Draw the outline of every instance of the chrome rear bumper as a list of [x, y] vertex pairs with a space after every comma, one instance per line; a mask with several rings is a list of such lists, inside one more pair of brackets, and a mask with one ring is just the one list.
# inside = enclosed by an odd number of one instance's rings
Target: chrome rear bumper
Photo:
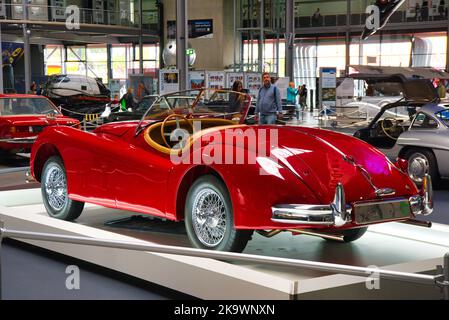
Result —
[[[342, 185], [338, 184], [336, 188], [333, 202], [328, 205], [306, 204], [281, 204], [272, 207], [272, 222], [290, 224], [301, 224], [311, 226], [328, 226], [341, 227], [352, 222], [352, 207], [346, 204], [344, 190]], [[420, 194], [412, 197], [408, 199], [410, 206], [410, 213], [417, 215], [429, 215], [433, 210], [433, 196], [432, 185], [430, 177], [426, 175]], [[384, 203], [388, 203], [387, 198]]]
[[37, 138], [37, 136], [33, 136], [33, 137], [20, 138], [16, 138], [0, 139], [0, 142], [8, 143], [13, 144], [30, 144], [34, 143]]

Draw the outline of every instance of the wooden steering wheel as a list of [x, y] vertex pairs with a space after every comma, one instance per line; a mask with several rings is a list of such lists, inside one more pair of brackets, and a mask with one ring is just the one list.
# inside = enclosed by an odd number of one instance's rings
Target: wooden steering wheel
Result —
[[[398, 138], [393, 136], [396, 130], [394, 130], [398, 127], [401, 127], [399, 126], [399, 122], [397, 119], [390, 117], [385, 117], [381, 122], [381, 128], [385, 135], [389, 138], [393, 140], [397, 140]], [[385, 125], [386, 120], [390, 121], [392, 125], [387, 127]]]
[[189, 121], [186, 116], [179, 114], [174, 113], [166, 117], [162, 123], [161, 128], [161, 135], [164, 143], [168, 148], [172, 148], [171, 147], [166, 138], [166, 135], [170, 136], [170, 134], [166, 134], [164, 129], [168, 120], [172, 118], [177, 118], [176, 121], [176, 129], [181, 129], [180, 123], [178, 118], [182, 119], [184, 121], [189, 125], [193, 133], [193, 127], [191, 123]]

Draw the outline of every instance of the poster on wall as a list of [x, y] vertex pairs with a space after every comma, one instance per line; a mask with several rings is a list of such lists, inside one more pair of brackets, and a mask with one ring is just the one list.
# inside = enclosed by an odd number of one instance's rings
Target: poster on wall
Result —
[[134, 89], [133, 93], [135, 98], [139, 101], [145, 96], [153, 93], [152, 90], [153, 82], [152, 78], [148, 75], [136, 74], [130, 74], [129, 77], [128, 85]]
[[242, 83], [245, 88], [244, 78], [244, 74], [241, 72], [228, 72], [226, 75], [226, 86], [227, 88], [231, 88], [234, 82], [238, 80], [242, 82]]
[[255, 99], [258, 95], [259, 90], [262, 85], [262, 75], [259, 73], [245, 73], [245, 78], [244, 82], [245, 84], [244, 88], [247, 89], [249, 94]]
[[189, 86], [191, 90], [198, 90], [206, 87], [206, 72], [204, 71], [190, 71], [189, 74]]
[[221, 71], [208, 71], [207, 74], [207, 87], [213, 89], [221, 89], [225, 88], [225, 72]]
[[159, 71], [159, 93], [160, 95], [167, 94], [179, 91], [179, 70], [177, 69], [164, 69]]
[[320, 104], [323, 109], [329, 109], [335, 111], [336, 103], [336, 94], [337, 80], [336, 76], [337, 70], [335, 67], [320, 67], [320, 79], [319, 83], [320, 95]]

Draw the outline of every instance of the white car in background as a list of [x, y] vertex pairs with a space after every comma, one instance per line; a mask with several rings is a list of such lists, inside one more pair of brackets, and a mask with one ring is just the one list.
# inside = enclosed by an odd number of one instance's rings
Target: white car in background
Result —
[[[366, 115], [367, 120], [374, 118], [379, 112], [381, 108], [389, 104], [403, 99], [402, 88], [397, 83], [388, 81], [384, 82], [377, 82], [369, 80], [366, 80], [366, 85], [367, 87], [365, 96], [355, 97], [352, 101], [348, 102], [343, 105], [345, 107], [358, 108], [359, 115], [360, 114]], [[398, 116], [394, 111], [387, 111], [386, 113], [392, 116]]]

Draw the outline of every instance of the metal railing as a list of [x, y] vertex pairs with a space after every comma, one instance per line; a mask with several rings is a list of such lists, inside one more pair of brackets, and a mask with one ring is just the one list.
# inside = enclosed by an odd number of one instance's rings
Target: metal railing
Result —
[[[438, 5], [434, 5], [433, 7], [423, 11], [420, 10], [417, 16], [414, 8], [394, 12], [390, 18], [388, 23], [420, 22], [431, 21], [440, 21], [448, 19], [448, 8], [447, 4], [441, 12]], [[346, 26], [347, 20], [347, 14], [342, 12], [343, 13], [321, 15], [318, 19], [315, 19], [311, 16], [304, 16], [300, 15], [295, 17], [295, 28], [327, 27]], [[363, 26], [368, 16], [366, 13], [351, 13], [350, 20], [350, 25], [355, 26]], [[258, 18], [248, 19], [244, 16], [241, 22], [242, 28], [254, 28], [258, 27], [260, 23]], [[265, 19], [264, 27], [272, 27], [269, 20]], [[279, 18], [281, 20], [276, 25], [285, 25], [283, 18]]]
[[[80, 24], [90, 24], [113, 25], [139, 28], [141, 15], [143, 25], [147, 26], [151, 25], [158, 26], [158, 10], [144, 10], [140, 16], [139, 11], [119, 10], [111, 10], [84, 8], [79, 8]], [[35, 21], [50, 21], [54, 22], [61, 21], [65, 21], [71, 15], [72, 11], [66, 12], [66, 7], [28, 4], [28, 20]], [[7, 20], [23, 20], [23, 13], [22, 4], [0, 4], [0, 19]]]
[[379, 279], [387, 279], [440, 287], [443, 292], [443, 299], [449, 300], [449, 252], [444, 257], [444, 266], [436, 266], [437, 275], [418, 274], [373, 268], [368, 268], [329, 263], [283, 258], [259, 256], [257, 255], [233, 253], [180, 247], [163, 245], [155, 245], [129, 241], [119, 241], [103, 239], [94, 239], [85, 237], [61, 235], [54, 234], [12, 230], [4, 228], [2, 222], [0, 222], [0, 300], [2, 296], [1, 287], [1, 244], [3, 238], [8, 238], [47, 241], [54, 242], [103, 247], [159, 253], [181, 255], [195, 257], [208, 258], [229, 261], [260, 263], [285, 267], [286, 266], [324, 272], [334, 272], [349, 275], [367, 277], [367, 275], [374, 274], [378, 275]]

